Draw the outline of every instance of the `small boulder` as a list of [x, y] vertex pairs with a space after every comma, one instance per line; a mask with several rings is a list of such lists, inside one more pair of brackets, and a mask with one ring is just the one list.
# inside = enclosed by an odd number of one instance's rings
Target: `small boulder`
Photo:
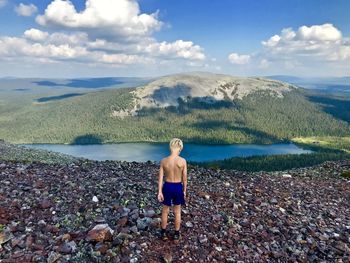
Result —
[[146, 230], [151, 223], [152, 221], [152, 219], [148, 217], [143, 218], [141, 219], [140, 217], [137, 221], [137, 228], [140, 230]]
[[93, 229], [88, 232], [87, 236], [87, 240], [90, 241], [94, 241], [99, 242], [103, 241], [112, 240], [113, 233], [114, 231], [107, 225], [109, 224], [97, 224]]

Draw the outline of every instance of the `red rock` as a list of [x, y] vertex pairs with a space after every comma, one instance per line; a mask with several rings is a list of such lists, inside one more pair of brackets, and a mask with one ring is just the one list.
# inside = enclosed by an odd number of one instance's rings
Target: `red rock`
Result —
[[40, 207], [43, 209], [47, 209], [51, 207], [52, 207], [53, 204], [52, 203], [49, 199], [43, 199], [40, 203]]
[[1, 219], [0, 223], [3, 224], [8, 224], [10, 217], [9, 218], [10, 214], [10, 210], [9, 212], [5, 207], [0, 207], [0, 221]]
[[15, 238], [11, 240], [11, 244], [12, 248], [16, 247], [18, 245], [22, 242], [24, 241], [20, 238]]
[[103, 241], [110, 241], [112, 240], [112, 236], [114, 231], [107, 225], [109, 224], [98, 224], [100, 225], [96, 225], [93, 229], [88, 232], [87, 236], [87, 240], [92, 241], [100, 242]]
[[31, 244], [33, 245], [31, 246], [33, 250], [41, 250], [41, 251], [45, 249], [43, 245], [37, 244], [33, 243], [35, 244]]
[[22, 251], [15, 251], [12, 256], [12, 258], [17, 259], [24, 256], [24, 252]]
[[58, 228], [55, 226], [47, 224], [44, 229], [44, 231], [49, 232], [56, 234], [59, 232], [59, 228]]
[[80, 231], [76, 231], [74, 232], [70, 232], [69, 234], [73, 240], [74, 239], [81, 240], [85, 238], [86, 236], [86, 234]]
[[23, 258], [23, 262], [22, 260], [23, 263], [26, 262], [32, 262], [33, 255], [31, 254], [25, 254]]
[[1, 224], [5, 225], [9, 223], [9, 220], [1, 218], [0, 219], [0, 224]]
[[33, 244], [34, 240], [33, 236], [29, 235], [28, 237], [27, 235], [26, 241], [26, 245], [27, 247], [31, 247]]
[[128, 220], [128, 218], [126, 217], [124, 217], [122, 218], [117, 221], [117, 226], [121, 227], [125, 226]]
[[44, 184], [43, 180], [39, 180], [35, 182], [34, 187], [39, 189], [44, 188], [45, 184]]
[[108, 245], [101, 242], [100, 242], [96, 244], [95, 249], [98, 251], [102, 254], [106, 254], [107, 250], [109, 249]]

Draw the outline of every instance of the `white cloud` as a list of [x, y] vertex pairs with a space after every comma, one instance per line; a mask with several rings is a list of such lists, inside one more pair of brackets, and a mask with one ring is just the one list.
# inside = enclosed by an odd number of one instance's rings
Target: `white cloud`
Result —
[[350, 57], [346, 44], [348, 40], [342, 38], [342, 33], [335, 27], [331, 24], [325, 24], [321, 25], [314, 25], [309, 27], [305, 26], [301, 26], [296, 32], [289, 28], [283, 29], [280, 35], [275, 35], [266, 41], [262, 41], [262, 45], [267, 49], [265, 51], [266, 55], [274, 57], [276, 59], [287, 59], [291, 57], [295, 59], [304, 59], [306, 58], [320, 61], [339, 60], [337, 59], [343, 60]]
[[84, 56], [88, 53], [86, 49], [82, 47], [72, 47], [66, 44], [62, 45], [57, 45], [36, 43], [32, 43], [27, 41], [26, 39], [14, 37], [2, 37], [0, 40], [0, 52], [1, 56], [9, 58], [16, 58], [21, 56], [37, 58], [65, 59], [76, 58]]
[[0, 37], [0, 54], [2, 59], [13, 60], [24, 57], [32, 58], [39, 61], [51, 63], [55, 61], [60, 61], [69, 60], [77, 62], [88, 62], [97, 64], [116, 65], [123, 66], [136, 64], [140, 65], [145, 64], [151, 65], [164, 60], [170, 61], [174, 59], [181, 59], [189, 61], [201, 61], [205, 57], [200, 48], [192, 43], [180, 40], [170, 43], [164, 42], [160, 43], [156, 42], [148, 43], [142, 46], [141, 43], [134, 45], [122, 45], [98, 39], [92, 42], [90, 42], [86, 33], [80, 32], [68, 34], [55, 32], [51, 34], [47, 32], [32, 28], [24, 32], [23, 37]]
[[36, 41], [44, 41], [49, 35], [49, 33], [48, 32], [44, 32], [40, 30], [33, 28], [30, 29], [25, 31], [24, 33], [24, 37], [31, 40]]
[[[158, 42], [153, 35], [154, 31], [161, 29], [163, 23], [157, 19], [157, 12], [150, 14], [141, 13], [138, 2], [134, 0], [86, 0], [85, 7], [82, 11], [77, 11], [71, 0], [53, 0], [47, 7], [43, 14], [39, 14], [35, 20], [43, 29], [30, 28], [24, 32], [22, 36], [14, 37], [0, 36], [0, 61], [24, 67], [28, 63], [42, 66], [46, 63], [54, 66], [71, 67], [72, 63], [96, 68], [144, 68], [147, 64], [147, 71], [154, 71], [156, 75], [170, 68], [183, 71], [188, 67], [199, 69], [205, 65], [207, 59], [202, 47], [190, 41], [180, 39], [170, 42], [166, 41]], [[29, 11], [25, 9], [31, 5], [20, 4], [16, 9], [21, 15], [29, 15]]]
[[153, 59], [140, 56], [136, 55], [116, 54], [103, 54], [99, 59], [100, 62], [111, 64], [124, 64], [122, 65], [129, 64], [153, 64], [154, 62], [154, 60]]
[[[262, 41], [262, 43], [263, 45], [268, 47], [272, 47], [277, 45], [281, 39], [282, 38], [278, 35], [276, 35], [272, 36], [269, 40], [265, 41]], [[287, 30], [289, 30], [288, 28]]]
[[33, 4], [26, 5], [26, 4], [21, 3], [17, 6], [15, 6], [15, 11], [18, 15], [23, 16], [31, 16], [38, 11], [37, 7]]
[[0, 0], [0, 8], [4, 7], [7, 3], [7, 0]]
[[68, 0], [55, 0], [47, 6], [44, 14], [37, 16], [36, 21], [43, 26], [48, 26], [52, 25], [66, 29], [86, 31], [90, 36], [97, 37], [131, 40], [141, 37], [150, 35], [153, 31], [161, 29], [162, 22], [158, 20], [157, 13], [149, 14], [141, 13], [139, 6], [136, 0], [87, 0], [83, 11], [77, 12], [72, 2]]
[[298, 30], [297, 34], [298, 38], [302, 40], [327, 41], [336, 41], [341, 39], [342, 35], [340, 31], [331, 24], [327, 23], [328, 24], [318, 25], [314, 25], [309, 27], [305, 26], [300, 27]]
[[44, 44], [22, 38], [10, 37], [4, 37], [0, 38], [0, 56], [8, 58], [16, 59], [20, 57], [26, 57], [40, 60], [42, 61], [46, 59], [50, 61], [57, 61], [68, 60], [84, 62], [98, 62], [105, 63], [126, 64], [137, 63], [137, 56], [128, 56], [120, 53], [118, 56], [109, 55], [102, 52], [92, 51], [88, 50], [86, 47], [78, 45], [60, 44], [54, 44], [50, 43], [51, 35]]
[[74, 46], [87, 46], [88, 42], [89, 44], [90, 42], [86, 33], [82, 32], [67, 34], [59, 32], [55, 32], [55, 33], [50, 34], [47, 40], [48, 42], [49, 43], [57, 45], [66, 44], [68, 44]]
[[236, 53], [231, 53], [228, 57], [229, 61], [233, 64], [237, 64], [241, 65], [246, 64], [250, 62], [251, 56], [249, 55], [240, 55]]
[[[36, 20], [45, 30], [31, 28], [25, 31], [21, 37], [0, 37], [0, 60], [7, 61], [16, 61], [22, 59], [32, 59], [41, 63], [51, 63], [68, 61], [99, 66], [110, 66], [153, 65], [164, 65], [171, 66], [190, 65], [193, 60], [197, 66], [204, 62], [206, 57], [202, 48], [191, 41], [180, 40], [159, 42], [151, 35], [154, 31], [160, 29], [163, 23], [157, 19], [157, 13], [149, 14], [141, 13], [137, 0], [86, 0], [85, 7], [82, 11], [78, 12], [72, 2], [68, 0], [53, 0], [47, 7], [42, 15], [37, 15]], [[17, 8], [19, 13], [20, 8], [25, 9], [22, 3]]]
[[193, 60], [204, 60], [205, 56], [201, 47], [197, 45], [194, 45], [194, 43], [190, 41], [177, 40], [177, 41], [171, 43], [167, 42], [164, 41], [160, 43], [156, 42], [150, 44], [145, 47], [139, 47], [140, 50], [143, 50], [151, 54], [154, 54], [158, 56], [162, 56], [175, 57]]
[[280, 34], [275, 34], [268, 39], [261, 42], [263, 46], [261, 50], [248, 55], [240, 55], [235, 53], [229, 54], [229, 62], [236, 64], [247, 64], [249, 61], [249, 70], [262, 72], [274, 72], [286, 74], [299, 74], [303, 75], [308, 74], [313, 75], [317, 74], [321, 75], [323, 74], [332, 75], [347, 74], [350, 67], [350, 38], [343, 36], [341, 31], [332, 24], [328, 23], [320, 25], [302, 26], [295, 30], [291, 28], [285, 28], [281, 30]]

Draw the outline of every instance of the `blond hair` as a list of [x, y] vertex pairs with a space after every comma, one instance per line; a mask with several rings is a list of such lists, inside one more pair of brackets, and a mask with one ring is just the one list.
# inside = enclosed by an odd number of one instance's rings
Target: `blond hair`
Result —
[[180, 148], [181, 151], [183, 148], [183, 143], [181, 139], [177, 138], [173, 138], [170, 142], [169, 145], [170, 149]]

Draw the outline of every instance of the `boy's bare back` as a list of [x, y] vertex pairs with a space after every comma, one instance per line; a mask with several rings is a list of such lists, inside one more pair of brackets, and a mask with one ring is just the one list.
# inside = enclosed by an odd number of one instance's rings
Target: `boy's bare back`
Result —
[[169, 156], [167, 157], [162, 159], [160, 164], [164, 171], [164, 175], [166, 183], [167, 182], [182, 182], [183, 171], [186, 166], [186, 160], [183, 158], [179, 156]]

